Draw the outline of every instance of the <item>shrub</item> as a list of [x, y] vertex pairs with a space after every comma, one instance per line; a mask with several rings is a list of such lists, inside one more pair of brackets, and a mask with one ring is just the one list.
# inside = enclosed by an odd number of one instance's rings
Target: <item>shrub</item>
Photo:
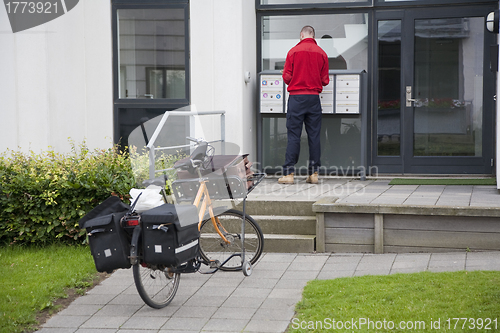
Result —
[[[165, 186], [166, 195], [171, 195], [171, 181], [176, 178], [176, 171], [167, 169], [172, 169], [175, 162], [188, 156], [185, 152], [178, 150], [171, 154], [168, 154], [164, 152], [157, 153], [155, 159], [155, 170], [168, 170], [163, 172], [167, 178]], [[139, 149], [135, 146], [131, 146], [129, 155], [134, 177], [139, 187], [143, 187], [141, 184], [150, 178], [149, 173], [149, 156], [145, 150], [146, 149]]]
[[134, 176], [126, 153], [121, 152], [117, 148], [89, 150], [84, 142], [77, 147], [72, 143], [72, 153], [64, 154], [48, 151], [39, 154], [8, 151], [0, 155], [0, 242], [24, 244], [29, 243], [45, 244], [60, 241], [71, 243], [83, 243], [86, 238], [85, 231], [78, 228], [78, 220], [110, 195], [117, 195], [127, 202], [130, 190], [134, 185]]

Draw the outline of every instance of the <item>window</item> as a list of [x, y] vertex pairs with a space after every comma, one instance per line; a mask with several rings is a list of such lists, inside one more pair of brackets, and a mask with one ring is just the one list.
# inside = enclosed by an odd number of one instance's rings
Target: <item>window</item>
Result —
[[287, 52], [299, 42], [299, 34], [302, 27], [306, 25], [311, 25], [315, 28], [317, 44], [327, 53], [329, 60], [329, 69], [367, 69], [368, 59], [368, 14], [362, 13], [349, 14], [274, 16], [264, 16], [262, 20], [262, 70], [276, 70], [283, 69]]
[[163, 113], [167, 110], [173, 110], [189, 105], [190, 101], [189, 90], [189, 7], [188, 0], [153, 0], [145, 2], [138, 0], [113, 0], [113, 55], [114, 77], [114, 142], [126, 147], [129, 133], [142, 123]]
[[484, 17], [470, 17], [468, 18], [424, 19], [415, 21], [414, 64], [415, 79], [414, 130], [414, 156], [482, 156], [483, 106], [483, 87]]
[[146, 68], [146, 90], [150, 98], [167, 98], [174, 99], [185, 98], [185, 71], [183, 68], [159, 67], [150, 67]]
[[[260, 4], [263, 5], [289, 5], [300, 4], [304, 5], [319, 4], [344, 4], [349, 3], [347, 4], [352, 5], [354, 3], [359, 3], [366, 4], [368, 0], [308, 0], [260, 0]], [[371, 1], [368, 2], [371, 3]]]
[[165, 99], [185, 99], [187, 90], [186, 83], [186, 61], [185, 10], [181, 8], [156, 8], [152, 9], [117, 9], [118, 23], [118, 40], [120, 77], [119, 84], [119, 98], [138, 99], [144, 98], [153, 99], [161, 98]]
[[[352, 13], [348, 14], [297, 15], [263, 16], [261, 34], [261, 70], [283, 70], [288, 51], [298, 43], [302, 26], [311, 25], [315, 28], [316, 42], [327, 53], [329, 60], [329, 69], [368, 70], [368, 13]], [[361, 165], [361, 119], [356, 115], [350, 115], [345, 117], [336, 115], [325, 115], [322, 120], [321, 135], [321, 166], [331, 174], [350, 174]], [[272, 172], [279, 169], [284, 162], [287, 141], [286, 136], [286, 120], [283, 115], [265, 115], [262, 119], [262, 168], [267, 172]], [[306, 171], [308, 151], [307, 137], [304, 129], [301, 139], [301, 155], [296, 166], [298, 173]]]

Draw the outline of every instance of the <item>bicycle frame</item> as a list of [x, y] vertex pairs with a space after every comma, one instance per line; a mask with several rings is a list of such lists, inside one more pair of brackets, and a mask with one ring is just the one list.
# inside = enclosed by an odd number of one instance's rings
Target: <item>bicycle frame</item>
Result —
[[220, 230], [219, 226], [226, 231], [220, 223], [218, 219], [215, 215], [213, 209], [212, 201], [210, 197], [208, 189], [206, 184], [207, 180], [200, 179], [200, 186], [198, 190], [197, 194], [193, 202], [193, 203], [199, 210], [199, 222], [198, 227], [200, 231], [200, 228], [207, 209], [208, 207], [209, 214], [213, 225], [219, 236], [223, 239], [226, 244], [229, 244], [230, 242]]

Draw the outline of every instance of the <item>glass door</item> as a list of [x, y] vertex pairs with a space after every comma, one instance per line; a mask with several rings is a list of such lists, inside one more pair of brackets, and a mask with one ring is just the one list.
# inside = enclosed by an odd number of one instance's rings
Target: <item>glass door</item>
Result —
[[376, 160], [381, 162], [381, 171], [409, 173], [436, 174], [460, 174], [465, 173], [490, 174], [493, 143], [494, 75], [489, 69], [489, 43], [493, 44], [493, 36], [489, 36], [485, 29], [485, 16], [492, 8], [459, 7], [427, 10], [408, 9], [400, 12], [400, 19], [378, 19], [378, 97], [376, 131], [377, 135]]

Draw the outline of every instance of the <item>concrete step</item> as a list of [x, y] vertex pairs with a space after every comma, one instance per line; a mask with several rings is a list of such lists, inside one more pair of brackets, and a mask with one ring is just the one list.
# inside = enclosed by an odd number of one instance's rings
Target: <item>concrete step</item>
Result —
[[[268, 234], [264, 234], [264, 252], [285, 253], [310, 253], [315, 251], [315, 243], [316, 235], [286, 235]], [[219, 240], [219, 235], [214, 233], [205, 233], [201, 235], [201, 239], [210, 239]], [[256, 235], [245, 235], [247, 237], [255, 239]]]
[[[246, 213], [250, 215], [263, 215], [286, 216], [315, 216], [315, 214], [312, 210], [312, 206], [315, 201], [275, 201], [253, 200], [247, 199], [246, 204]], [[237, 207], [237, 209], [242, 210], [242, 202]]]
[[[275, 201], [253, 200], [246, 200], [246, 213], [252, 216], [260, 226], [264, 234], [265, 241], [264, 252], [291, 253], [301, 252], [305, 253], [310, 253], [315, 251], [316, 234], [316, 218], [315, 214], [312, 210], [312, 206], [315, 201]], [[242, 203], [235, 208], [242, 210]]]
[[310, 253], [315, 251], [315, 235], [286, 235], [264, 234], [264, 252], [285, 253]]
[[251, 215], [260, 226], [264, 234], [300, 235], [316, 235], [316, 218], [313, 216], [279, 216], [257, 215]]

